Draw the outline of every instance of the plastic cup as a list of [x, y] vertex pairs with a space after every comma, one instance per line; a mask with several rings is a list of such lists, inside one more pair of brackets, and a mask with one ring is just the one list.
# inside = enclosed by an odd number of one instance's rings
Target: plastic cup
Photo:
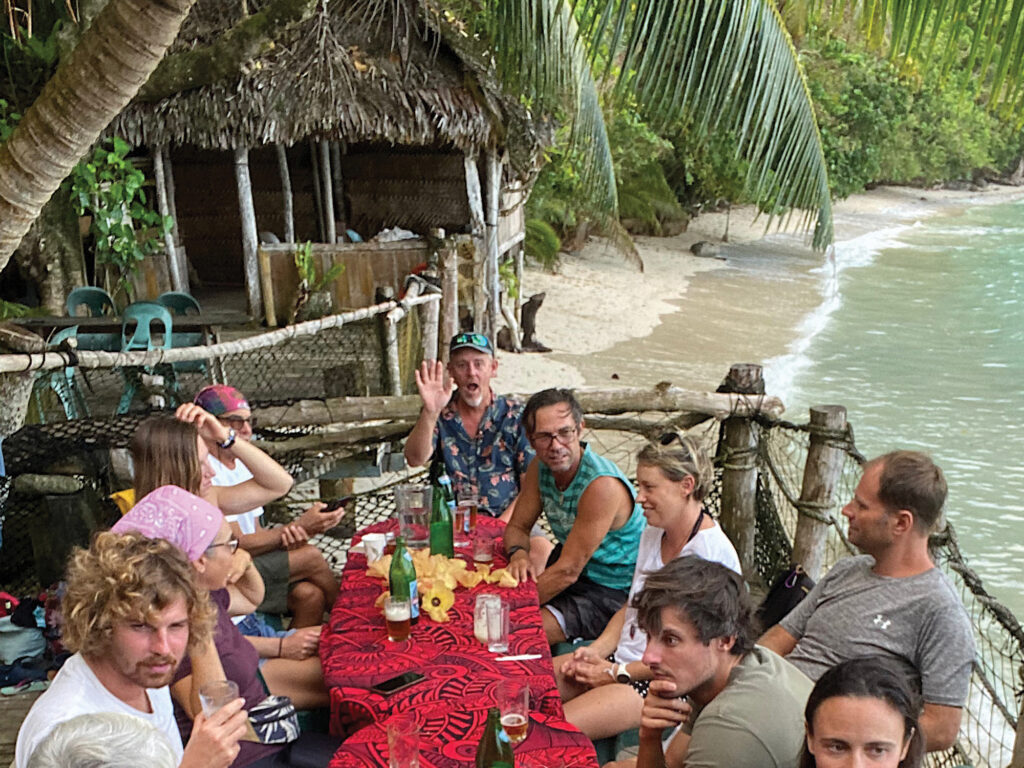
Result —
[[239, 689], [237, 683], [227, 680], [205, 682], [199, 689], [199, 695], [203, 712], [208, 717], [227, 704], [239, 698]]
[[362, 536], [361, 541], [366, 558], [367, 563], [373, 563], [382, 556], [386, 546], [386, 535], [382, 533], [368, 533]]
[[419, 768], [419, 728], [414, 715], [406, 713], [393, 715], [388, 721], [386, 726], [389, 755], [389, 768]]

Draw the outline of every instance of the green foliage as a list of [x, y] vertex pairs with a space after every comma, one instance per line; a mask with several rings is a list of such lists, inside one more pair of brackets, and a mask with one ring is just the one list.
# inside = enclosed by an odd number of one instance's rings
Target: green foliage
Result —
[[525, 234], [524, 249], [526, 256], [534, 260], [546, 269], [553, 269], [557, 263], [559, 251], [561, 250], [561, 240], [550, 224], [540, 218], [528, 218], [525, 222]]
[[839, 39], [831, 37], [826, 39], [819, 49], [805, 48], [801, 55], [815, 107], [829, 175], [830, 188], [835, 197], [844, 198], [880, 178], [882, 151], [887, 140], [907, 116], [911, 95], [910, 89], [891, 64], [872, 53], [856, 49]]
[[516, 276], [514, 259], [505, 259], [499, 263], [499, 280], [505, 292], [510, 298], [515, 299], [519, 297], [519, 282]]
[[6, 141], [10, 136], [22, 115], [14, 111], [12, 106], [8, 104], [9, 103], [0, 97], [0, 143]]
[[749, 202], [745, 184], [750, 165], [735, 153], [736, 137], [730, 132], [718, 132], [708, 135], [695, 128], [690, 121], [676, 126], [670, 136], [674, 150], [662, 160], [667, 182], [680, 203], [693, 214], [705, 208], [715, 208], [722, 201], [736, 203]]
[[315, 292], [323, 290], [343, 273], [345, 265], [340, 263], [334, 265], [318, 279], [316, 275], [317, 270], [316, 261], [313, 257], [313, 246], [309, 240], [295, 247], [294, 260], [299, 276], [300, 282], [305, 285], [310, 292]]
[[145, 175], [134, 166], [128, 157], [131, 147], [126, 141], [116, 137], [96, 147], [91, 157], [79, 163], [70, 176], [73, 201], [79, 215], [91, 215], [90, 232], [95, 236], [95, 258], [98, 263], [110, 264], [117, 270], [120, 287], [131, 300], [129, 276], [136, 270], [139, 263], [162, 247], [162, 237], [172, 224], [169, 216], [165, 219], [148, 206], [144, 185]]
[[39, 308], [33, 308], [19, 303], [6, 301], [0, 298], [0, 321], [17, 318], [39, 313]]

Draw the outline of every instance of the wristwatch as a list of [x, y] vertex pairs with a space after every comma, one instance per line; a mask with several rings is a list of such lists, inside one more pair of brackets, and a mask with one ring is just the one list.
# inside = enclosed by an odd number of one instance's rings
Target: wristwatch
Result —
[[510, 560], [515, 553], [519, 551], [526, 551], [526, 547], [519, 545], [514, 545], [506, 550], [506, 557]]
[[614, 675], [617, 683], [628, 684], [632, 682], [632, 677], [628, 671], [626, 663], [617, 663], [614, 667]]
[[234, 428], [228, 428], [228, 435], [224, 442], [218, 443], [218, 446], [223, 449], [227, 449], [231, 448], [234, 444], [236, 440], [236, 432]]

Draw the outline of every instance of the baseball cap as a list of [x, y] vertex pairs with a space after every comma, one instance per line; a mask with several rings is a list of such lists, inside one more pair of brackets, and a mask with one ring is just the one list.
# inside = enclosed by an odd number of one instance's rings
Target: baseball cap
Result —
[[473, 332], [463, 332], [455, 335], [451, 340], [449, 351], [451, 353], [461, 349], [473, 349], [494, 356], [494, 351], [489, 338], [485, 335]]
[[249, 403], [241, 392], [234, 388], [226, 385], [212, 385], [204, 388], [194, 397], [194, 402], [213, 416], [219, 416], [227, 412], [242, 409], [250, 409]]

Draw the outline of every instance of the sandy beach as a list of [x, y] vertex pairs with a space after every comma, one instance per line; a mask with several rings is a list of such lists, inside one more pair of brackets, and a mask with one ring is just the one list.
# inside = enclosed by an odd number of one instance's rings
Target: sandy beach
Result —
[[[498, 390], [528, 392], [551, 386], [649, 386], [664, 380], [689, 389], [714, 389], [733, 362], [766, 362], [789, 355], [806, 329], [800, 328], [822, 303], [822, 273], [843, 249], [880, 232], [981, 202], [1001, 202], [1024, 196], [1024, 188], [993, 185], [979, 191], [926, 190], [901, 187], [879, 187], [835, 204], [836, 252], [828, 254], [814, 253], [794, 220], [789, 228], [765, 230], [766, 219], [751, 205], [702, 215], [692, 220], [686, 232], [670, 238], [636, 237], [645, 268], [640, 272], [600, 238], [593, 238], [580, 253], [563, 255], [555, 274], [528, 265], [524, 277], [524, 296], [543, 291], [547, 295], [538, 316], [538, 336], [553, 352], [544, 354], [499, 353]], [[689, 247], [700, 240], [720, 244], [723, 260], [693, 256]], [[770, 263], [777, 258], [789, 259], [794, 267], [783, 281]], [[766, 374], [769, 391], [785, 385]], [[721, 242], [728, 222], [729, 242]]]

